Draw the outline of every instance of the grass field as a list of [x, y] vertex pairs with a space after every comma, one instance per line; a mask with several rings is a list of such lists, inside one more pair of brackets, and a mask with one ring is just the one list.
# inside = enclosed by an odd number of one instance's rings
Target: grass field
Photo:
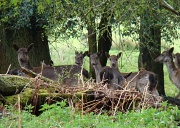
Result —
[[[87, 41], [86, 39], [70, 39], [66, 41], [56, 40], [56, 42], [50, 41], [52, 42], [50, 46], [51, 57], [54, 62], [55, 65], [74, 64], [74, 62], [75, 50], [80, 51], [84, 51], [88, 50], [88, 46]], [[132, 42], [131, 40], [127, 38], [122, 40], [122, 42], [118, 43], [116, 37], [112, 37], [114, 38], [114, 41], [112, 47], [110, 51], [110, 54], [115, 54], [115, 55], [120, 52], [123, 52], [123, 54], [121, 58], [119, 60], [119, 69], [123, 72], [137, 71], [138, 67], [138, 63], [137, 65], [138, 60], [138, 56], [139, 52], [137, 48], [137, 43]], [[178, 89], [174, 86], [170, 80], [168, 74], [167, 69], [164, 65], [165, 83], [165, 89], [166, 95], [171, 96], [173, 97], [177, 95], [178, 91]], [[175, 40], [173, 45], [168, 45], [164, 43], [163, 44], [163, 48], [161, 49], [169, 48], [173, 46], [175, 47], [175, 49], [174, 53], [180, 51], [180, 46], [178, 43], [180, 42], [180, 38], [179, 40]], [[87, 57], [86, 56], [84, 62], [84, 66], [88, 71], [89, 69], [89, 58]], [[126, 44], [125, 47], [121, 47], [125, 45], [122, 44]], [[109, 63], [110, 62], [106, 63], [109, 64]]]

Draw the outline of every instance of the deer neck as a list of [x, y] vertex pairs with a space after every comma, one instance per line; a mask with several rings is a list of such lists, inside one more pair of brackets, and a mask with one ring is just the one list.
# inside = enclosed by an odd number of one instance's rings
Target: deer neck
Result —
[[102, 69], [102, 66], [100, 62], [98, 62], [98, 64], [94, 66], [95, 71], [96, 75], [96, 83], [100, 83], [101, 82], [100, 77], [100, 73]]
[[176, 68], [174, 63], [172, 59], [169, 61], [168, 61], [165, 63], [168, 70], [169, 76], [172, 81], [172, 78], [177, 71], [177, 68]]
[[22, 63], [20, 61], [20, 66], [30, 70], [34, 69], [32, 67], [32, 65], [31, 67], [29, 60], [28, 62]]
[[180, 73], [179, 69], [176, 68], [174, 63], [172, 59], [171, 61], [167, 62], [166, 61], [166, 66], [168, 70], [170, 80], [171, 80], [173, 84], [175, 84], [176, 87], [180, 89]]
[[119, 72], [120, 72], [118, 67], [111, 67], [114, 69], [118, 71]]
[[117, 65], [118, 65], [118, 64], [114, 66], [109, 66], [112, 68], [118, 71], [119, 73], [120, 71]]

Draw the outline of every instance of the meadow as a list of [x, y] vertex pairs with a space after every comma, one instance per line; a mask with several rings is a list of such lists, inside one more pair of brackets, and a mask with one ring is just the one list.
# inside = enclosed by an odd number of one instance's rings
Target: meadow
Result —
[[[58, 39], [54, 41], [52, 40], [54, 39], [50, 38], [51, 44], [49, 45], [50, 49], [51, 58], [54, 62], [55, 65], [59, 65], [74, 64], [75, 50], [80, 51], [84, 51], [88, 50], [88, 46], [87, 39], [82, 37], [83, 38], [69, 38], [71, 39], [65, 41], [60, 39]], [[112, 54], [116, 55], [120, 52], [122, 52], [123, 53], [120, 59], [119, 60], [119, 68], [121, 72], [130, 72], [137, 71], [138, 69], [138, 57], [139, 53], [138, 48], [138, 43], [134, 41], [132, 41], [132, 39], [127, 37], [125, 38], [120, 38], [113, 35], [113, 43], [110, 52], [111, 56]], [[169, 77], [166, 66], [164, 64], [164, 73], [165, 91], [167, 96], [175, 97], [178, 93], [178, 89], [172, 83], [169, 78]], [[178, 43], [180, 42], [180, 38], [179, 40], [174, 40], [174, 44], [171, 44], [171, 45], [162, 41], [162, 51], [168, 48], [172, 47], [176, 48], [174, 50], [174, 53], [180, 51], [180, 46]], [[84, 69], [85, 67], [88, 71], [89, 69], [89, 58], [87, 57], [85, 57], [84, 64]], [[109, 61], [108, 60], [107, 65], [109, 64]]]

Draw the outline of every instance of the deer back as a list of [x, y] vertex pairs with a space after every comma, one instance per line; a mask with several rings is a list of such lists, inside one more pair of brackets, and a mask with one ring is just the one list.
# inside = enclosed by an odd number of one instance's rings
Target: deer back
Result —
[[142, 70], [138, 72], [134, 72], [128, 77], [126, 78], [127, 82], [129, 82], [129, 88], [132, 88], [133, 87], [137, 89], [141, 92], [142, 92], [146, 91], [146, 87], [147, 89], [147, 91], [154, 94], [157, 95], [159, 95], [157, 91], [156, 87], [158, 83], [158, 79], [156, 74], [150, 71], [144, 70]]
[[33, 69], [33, 73], [34, 72], [38, 74], [42, 72], [42, 76], [46, 77], [55, 81], [60, 81], [60, 80], [65, 84], [77, 85], [77, 80], [78, 80], [77, 76], [74, 75], [79, 74], [80, 74], [82, 70], [82, 75], [87, 78], [89, 77], [88, 72], [86, 69], [82, 68], [80, 67], [82, 66], [74, 65], [62, 65], [60, 66], [44, 66], [43, 69], [40, 65], [40, 67], [36, 67]]

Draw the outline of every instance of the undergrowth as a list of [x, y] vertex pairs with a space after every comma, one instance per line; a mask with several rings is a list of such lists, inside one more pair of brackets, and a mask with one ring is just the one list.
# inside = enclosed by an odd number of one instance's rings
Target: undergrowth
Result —
[[[163, 103], [163, 107], [161, 108], [156, 109], [150, 108], [134, 111], [130, 111], [126, 113], [119, 112], [114, 116], [109, 116], [105, 114], [97, 115], [91, 113], [84, 115], [70, 107], [65, 107], [66, 105], [65, 101], [61, 101], [51, 105], [44, 104], [40, 110], [44, 112], [39, 116], [35, 116], [31, 114], [30, 114], [32, 107], [33, 106], [29, 106], [25, 108], [27, 109], [22, 111], [20, 116], [21, 120], [21, 126], [24, 128], [36, 128], [34, 127], [43, 128], [61, 128], [59, 127], [66, 128], [120, 128], [127, 128], [144, 127], [149, 128], [156, 127], [160, 128], [169, 127], [175, 128], [178, 124], [177, 120], [179, 120], [180, 118], [179, 116], [180, 112], [176, 106], [170, 106], [165, 102]], [[11, 116], [4, 117], [0, 119], [0, 127], [3, 128], [17, 128], [18, 126], [18, 115], [16, 111], [14, 111], [9, 115]]]

